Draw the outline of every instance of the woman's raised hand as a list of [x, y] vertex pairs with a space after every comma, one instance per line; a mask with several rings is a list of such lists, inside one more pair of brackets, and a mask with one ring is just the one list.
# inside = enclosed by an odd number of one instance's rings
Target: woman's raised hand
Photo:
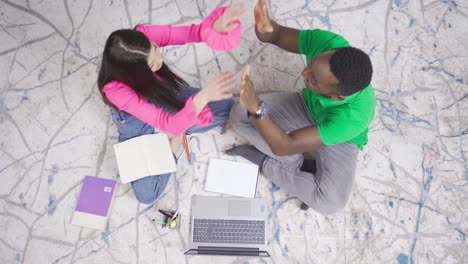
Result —
[[195, 96], [193, 100], [196, 112], [198, 114], [202, 111], [205, 106], [210, 102], [217, 101], [225, 99], [232, 98], [232, 93], [235, 87], [236, 75], [234, 72], [223, 72], [209, 81], [199, 93]]
[[239, 19], [245, 15], [247, 11], [247, 6], [243, 3], [238, 3], [231, 6], [227, 9], [225, 11], [213, 24], [213, 27], [216, 31], [221, 32], [227, 32], [231, 31], [237, 27], [237, 23], [232, 23], [235, 21]]
[[204, 98], [208, 102], [217, 101], [233, 97], [232, 96], [232, 93], [235, 87], [236, 75], [234, 72], [223, 72], [209, 81], [200, 92]]

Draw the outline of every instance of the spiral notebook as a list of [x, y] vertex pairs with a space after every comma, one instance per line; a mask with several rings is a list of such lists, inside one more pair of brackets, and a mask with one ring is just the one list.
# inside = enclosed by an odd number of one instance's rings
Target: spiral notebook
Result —
[[71, 220], [71, 224], [99, 230], [103, 230], [105, 228], [115, 192], [116, 185], [116, 181], [111, 179], [106, 179], [90, 176], [86, 176], [84, 180], [77, 204]]

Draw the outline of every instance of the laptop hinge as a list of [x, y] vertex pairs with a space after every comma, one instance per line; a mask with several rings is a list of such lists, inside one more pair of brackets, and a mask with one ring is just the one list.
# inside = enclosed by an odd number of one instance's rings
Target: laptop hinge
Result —
[[266, 257], [270, 257], [270, 254], [266, 251], [261, 251], [257, 249], [259, 248], [242, 248], [220, 247], [215, 247], [201, 246], [196, 249], [190, 249], [183, 254], [190, 255], [220, 255], [228, 256], [226, 255], [237, 256], [251, 256]]
[[204, 246], [200, 246], [196, 249], [198, 250], [198, 254], [217, 255], [231, 255], [250, 256], [259, 256], [259, 248], [254, 248], [232, 247], [214, 247]]

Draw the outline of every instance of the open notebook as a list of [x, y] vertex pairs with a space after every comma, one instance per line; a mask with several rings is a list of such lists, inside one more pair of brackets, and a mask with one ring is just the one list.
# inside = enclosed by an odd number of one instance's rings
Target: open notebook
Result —
[[169, 140], [166, 134], [158, 133], [160, 134], [150, 134], [137, 137], [114, 145], [114, 152], [116, 157], [121, 183], [128, 183], [147, 176], [176, 172], [176, 164], [170, 145]]
[[71, 224], [82, 226], [95, 229], [102, 230], [105, 228], [115, 192], [116, 184], [115, 180], [101, 178], [90, 176], [86, 176], [84, 180], [75, 210], [72, 217]]
[[256, 164], [247, 163], [211, 158], [209, 161], [207, 176], [205, 184], [205, 190], [207, 191], [232, 195], [241, 197], [254, 198], [255, 196], [258, 177], [259, 168]]

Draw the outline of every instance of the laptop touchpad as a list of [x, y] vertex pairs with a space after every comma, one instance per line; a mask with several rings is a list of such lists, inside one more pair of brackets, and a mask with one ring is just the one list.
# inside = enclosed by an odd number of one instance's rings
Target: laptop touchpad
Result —
[[232, 200], [228, 202], [228, 215], [231, 216], [250, 216], [251, 214], [251, 205], [250, 201], [240, 201]]

